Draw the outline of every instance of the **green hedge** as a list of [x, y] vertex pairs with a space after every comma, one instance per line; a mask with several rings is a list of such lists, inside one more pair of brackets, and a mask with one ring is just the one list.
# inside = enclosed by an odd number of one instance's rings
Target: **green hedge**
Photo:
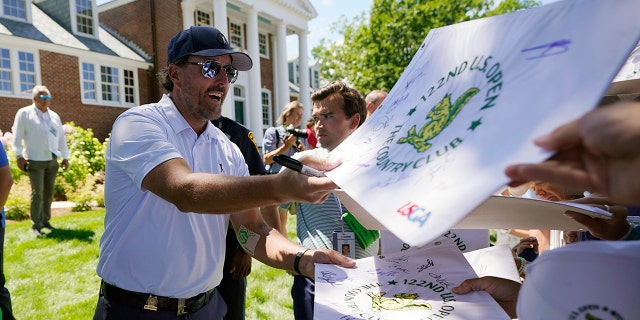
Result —
[[[64, 124], [69, 152], [69, 168], [59, 171], [56, 180], [56, 185], [54, 195], [54, 200], [67, 200], [75, 203], [74, 211], [87, 211], [93, 206], [104, 206], [103, 184], [104, 180], [105, 160], [104, 155], [108, 139], [102, 142], [95, 138], [92, 129], [86, 129], [76, 126], [72, 121]], [[17, 168], [15, 153], [10, 146], [5, 145], [9, 159], [12, 174], [14, 181], [14, 186], [11, 191], [5, 207], [7, 218], [13, 220], [20, 220], [28, 218], [29, 212], [31, 190], [27, 173]]]

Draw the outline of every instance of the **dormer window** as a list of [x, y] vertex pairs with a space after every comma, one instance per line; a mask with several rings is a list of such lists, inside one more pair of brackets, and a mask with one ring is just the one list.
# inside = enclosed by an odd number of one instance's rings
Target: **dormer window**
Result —
[[94, 15], [93, 0], [75, 0], [75, 11], [76, 33], [83, 34], [92, 36], [96, 36], [95, 31], [94, 25], [95, 21]]
[[26, 0], [2, 0], [2, 17], [12, 18], [20, 20], [27, 20]]

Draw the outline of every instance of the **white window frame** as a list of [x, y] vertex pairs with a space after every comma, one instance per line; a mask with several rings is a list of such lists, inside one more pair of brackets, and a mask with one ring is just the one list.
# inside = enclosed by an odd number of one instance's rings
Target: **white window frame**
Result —
[[[124, 68], [122, 70], [123, 75], [122, 79], [123, 83], [123, 102], [126, 104], [137, 104], [137, 92], [136, 88], [137, 88], [136, 76], [137, 72], [135, 70]], [[132, 101], [127, 101], [130, 95]], [[130, 76], [127, 76], [127, 73], [130, 73]], [[132, 83], [128, 83], [129, 80]]]
[[[100, 98], [105, 102], [110, 103], [114, 103], [122, 101], [124, 92], [123, 87], [124, 74], [122, 69], [115, 66], [110, 66], [100, 65], [100, 84], [101, 94]], [[113, 95], [112, 99], [107, 100], [103, 97], [110, 94]], [[109, 77], [110, 81], [104, 81], [105, 76]], [[105, 90], [105, 88], [113, 88], [113, 91], [109, 90]]]
[[[244, 125], [246, 125], [247, 119], [249, 115], [247, 108], [247, 101], [246, 94], [247, 96], [247, 91], [246, 87], [238, 84], [234, 84], [232, 88], [234, 100], [233, 101], [233, 116], [235, 120]], [[238, 120], [238, 116], [236, 113], [236, 102], [242, 102], [243, 106], [243, 116], [244, 118], [242, 122]], [[236, 89], [238, 89], [240, 95], [237, 95]]]
[[0, 17], [4, 18], [23, 22], [27, 22], [31, 23], [32, 19], [31, 18], [31, 8], [32, 0], [22, 0], [25, 4], [25, 17], [21, 18], [10, 15], [5, 14], [4, 9], [5, 2], [10, 0], [0, 0], [1, 5], [0, 10]]
[[[84, 104], [85, 101], [98, 101], [98, 89], [97, 91], [98, 80], [97, 80], [100, 76], [100, 74], [96, 75], [96, 65], [93, 63], [83, 62], [79, 63], [81, 94], [81, 100]], [[92, 99], [84, 96], [89, 92], [88, 89], [84, 87], [85, 83], [93, 85], [93, 90], [94, 98]], [[91, 72], [93, 76], [93, 79], [86, 79], [84, 75], [85, 65], [91, 66]]]
[[[271, 117], [273, 111], [272, 100], [272, 94], [270, 90], [263, 88], [261, 90], [261, 112], [262, 120], [261, 124], [264, 131], [272, 126]], [[265, 117], [265, 111], [266, 112], [266, 119]], [[265, 119], [267, 120], [265, 124]]]
[[[229, 42], [232, 47], [242, 50], [246, 49], [244, 38], [244, 32], [242, 23], [238, 23], [230, 20], [229, 23], [229, 31], [228, 29], [229, 37]], [[238, 40], [239, 44], [235, 42]]]
[[77, 12], [77, 5], [76, 0], [70, 0], [70, 12], [72, 28], [73, 32], [77, 35], [82, 36], [93, 38], [98, 38], [98, 14], [95, 2], [95, 0], [85, 0], [91, 3], [92, 18], [91, 24], [92, 22], [92, 29], [93, 33], [91, 34], [83, 32], [78, 29], [77, 19], [79, 15]]
[[314, 88], [320, 88], [320, 71], [316, 68], [312, 68], [310, 73], [311, 81], [311, 87]]
[[[40, 61], [39, 52], [36, 50], [30, 50], [13, 47], [5, 47], [0, 44], [0, 49], [8, 50], [9, 54], [11, 90], [9, 91], [0, 91], [0, 96], [14, 97], [25, 98], [23, 97], [31, 98], [33, 86], [41, 82]], [[22, 91], [20, 90], [21, 84], [20, 76], [24, 73], [20, 68], [19, 53], [25, 53], [33, 56], [33, 65], [34, 69], [33, 72], [28, 72], [34, 76], [34, 85]], [[1, 69], [2, 71], [6, 71], [6, 69]]]
[[[79, 67], [81, 98], [82, 104], [88, 104], [130, 108], [139, 105], [139, 82], [137, 68], [127, 67], [120, 65], [115, 65], [112, 63], [100, 62], [81, 60], [79, 63]], [[117, 84], [116, 82], [118, 99], [117, 101], [105, 100], [103, 98], [103, 85], [115, 85], [111, 83], [103, 83], [102, 77], [103, 79], [102, 67], [112, 68], [117, 70]], [[95, 91], [95, 99], [91, 99], [84, 96], [87, 92], [84, 87], [84, 83], [92, 83]], [[84, 64], [91, 65], [93, 66], [94, 78], [93, 80], [89, 80], [84, 77]], [[129, 85], [125, 84], [125, 70], [132, 71], [133, 85]], [[126, 102], [126, 92], [125, 88], [132, 89], [133, 91], [133, 102]]]
[[[194, 13], [194, 17], [195, 25], [198, 26], [213, 26], [213, 15], [211, 12], [207, 12], [203, 10], [199, 9], [196, 9]], [[200, 13], [204, 15], [208, 15], [208, 20], [209, 20], [207, 24], [203, 23], [198, 19], [198, 14]]]
[[[259, 43], [259, 52], [261, 57], [266, 59], [270, 59], [269, 52], [270, 52], [269, 39], [268, 34], [263, 33], [259, 33], [258, 35]], [[264, 38], [264, 42], [263, 44], [263, 40]], [[265, 50], [264, 51], [264, 52], [261, 51]]]

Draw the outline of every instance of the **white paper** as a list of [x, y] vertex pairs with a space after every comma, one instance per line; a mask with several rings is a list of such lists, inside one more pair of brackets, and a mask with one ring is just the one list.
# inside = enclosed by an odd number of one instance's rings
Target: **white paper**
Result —
[[331, 157], [341, 159], [342, 165], [327, 174], [375, 219], [405, 242], [413, 246], [423, 245], [452, 227], [508, 182], [503, 170], [508, 164], [542, 161], [551, 154], [534, 146], [532, 140], [585, 113], [596, 105], [640, 38], [640, 0], [567, 0], [531, 9], [431, 30], [409, 65], [380, 107], [363, 125], [332, 152]]
[[513, 280], [517, 282], [521, 281], [510, 246], [505, 244], [463, 253], [463, 254], [476, 273], [478, 277], [490, 276]]
[[[448, 241], [452, 241], [455, 245], [463, 254], [476, 273], [478, 277], [491, 276], [498, 277], [520, 282], [520, 278], [511, 248], [507, 244], [503, 245], [489, 246], [489, 231], [480, 229], [453, 229], [448, 231], [443, 235], [437, 238], [428, 245], [433, 245], [437, 242]], [[407, 252], [420, 249], [404, 243], [387, 230], [381, 231], [381, 254], [394, 254], [398, 252]]]
[[[433, 242], [449, 239], [454, 242], [460, 251], [464, 253], [473, 251], [488, 247], [490, 246], [489, 229], [451, 229], [453, 230], [448, 230], [443, 234], [432, 241]], [[381, 237], [380, 238], [381, 254], [388, 254], [406, 250], [412, 247], [387, 230], [381, 230], [380, 233]]]
[[[460, 221], [455, 224], [455, 229], [489, 229], [493, 228], [504, 229], [546, 229], [569, 230], [582, 230], [584, 226], [563, 214], [567, 211], [572, 211], [593, 217], [607, 219], [611, 218], [611, 213], [593, 206], [562, 201], [558, 202], [530, 198], [498, 196], [493, 195], [467, 215]], [[345, 206], [358, 220], [364, 227], [374, 230], [387, 230], [386, 226], [377, 220], [358, 203], [342, 190], [336, 190], [335, 194]]]
[[456, 295], [449, 290], [466, 279], [475, 278], [476, 274], [454, 243], [450, 240], [422, 248], [388, 255], [372, 257], [357, 260], [357, 267], [353, 269], [342, 268], [334, 265], [316, 264], [314, 319], [435, 319], [439, 316], [448, 319], [510, 319], [507, 315], [489, 294], [483, 291], [472, 292], [464, 295]]

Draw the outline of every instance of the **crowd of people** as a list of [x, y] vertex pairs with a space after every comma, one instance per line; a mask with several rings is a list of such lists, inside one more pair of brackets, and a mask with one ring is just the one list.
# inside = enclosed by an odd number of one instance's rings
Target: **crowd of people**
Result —
[[[181, 31], [172, 38], [167, 49], [167, 65], [158, 76], [167, 93], [157, 102], [128, 109], [115, 120], [106, 153], [105, 198], [106, 212], [97, 270], [101, 283], [94, 319], [178, 319], [187, 314], [190, 319], [244, 319], [246, 285], [253, 257], [272, 267], [288, 270], [295, 277], [291, 291], [295, 319], [313, 319], [315, 263], [328, 263], [353, 268], [357, 259], [380, 254], [379, 238], [362, 240], [344, 220], [348, 212], [333, 192], [337, 186], [327, 177], [310, 177], [282, 167], [272, 159], [277, 155], [288, 155], [320, 171], [333, 169], [337, 164], [326, 161], [327, 155], [368, 119], [388, 94], [376, 89], [365, 96], [342, 81], [332, 82], [312, 94], [312, 116], [301, 130], [304, 105], [295, 100], [284, 106], [276, 126], [266, 130], [260, 151], [251, 131], [234, 120], [221, 115], [222, 105], [239, 72], [251, 70], [253, 58], [230, 47], [225, 35], [215, 28], [200, 25]], [[598, 108], [536, 140], [536, 146], [556, 152], [548, 161], [532, 164], [515, 164], [504, 169], [513, 187], [528, 183], [539, 198], [554, 201], [564, 200], [596, 206], [611, 212], [611, 219], [599, 219], [569, 211], [565, 215], [583, 225], [589, 234], [576, 230], [564, 230], [565, 247], [548, 251], [548, 230], [512, 230], [520, 237], [514, 248], [514, 261], [525, 281], [519, 282], [493, 277], [470, 278], [451, 290], [457, 294], [486, 290], [511, 317], [535, 318], [541, 307], [553, 317], [564, 317], [588, 303], [601, 303], [621, 314], [634, 310], [628, 299], [599, 292], [591, 285], [580, 291], [594, 274], [581, 272], [553, 273], [588, 260], [592, 270], [605, 270], [600, 279], [632, 290], [640, 280], [634, 268], [640, 265], [640, 241], [640, 227], [633, 227], [626, 218], [640, 211], [640, 121], [640, 102], [629, 102]], [[45, 227], [52, 230], [50, 210], [57, 167], [68, 168], [68, 151], [60, 117], [50, 109], [51, 94], [45, 86], [33, 87], [33, 104], [17, 111], [13, 129], [17, 166], [28, 173], [32, 188], [31, 213], [34, 234], [40, 235]], [[0, 306], [3, 318], [12, 319], [10, 296], [2, 270], [2, 249], [4, 242], [4, 209], [0, 234]], [[636, 273], [621, 283], [616, 270], [598, 265], [596, 259], [586, 260], [589, 255], [624, 260]], [[12, 182], [4, 146], [0, 155], [0, 207], [6, 202]], [[297, 243], [287, 239], [285, 225], [290, 214], [297, 214]], [[568, 282], [576, 288], [571, 298], [559, 297], [562, 307], [551, 301], [554, 289], [561, 291]], [[592, 195], [568, 194], [567, 190], [589, 190]], [[540, 293], [540, 284], [545, 283], [549, 296]], [[552, 282], [562, 275], [564, 282]], [[539, 303], [555, 306], [547, 309]]]

